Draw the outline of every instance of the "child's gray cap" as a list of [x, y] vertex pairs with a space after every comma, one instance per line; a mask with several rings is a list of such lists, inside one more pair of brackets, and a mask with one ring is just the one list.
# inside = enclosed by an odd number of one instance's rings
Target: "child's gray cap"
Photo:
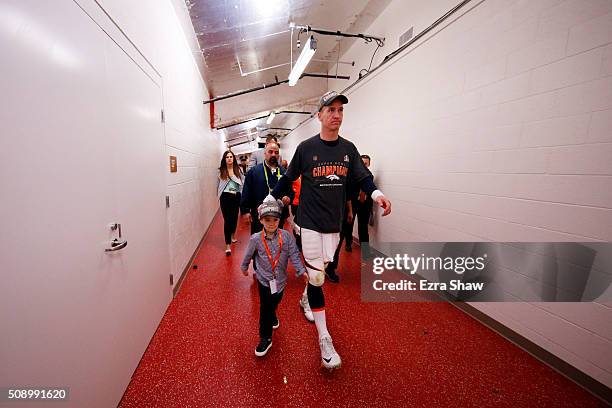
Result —
[[259, 220], [265, 216], [272, 216], [280, 219], [282, 212], [282, 206], [280, 202], [276, 201], [266, 201], [261, 204], [258, 208], [258, 212]]

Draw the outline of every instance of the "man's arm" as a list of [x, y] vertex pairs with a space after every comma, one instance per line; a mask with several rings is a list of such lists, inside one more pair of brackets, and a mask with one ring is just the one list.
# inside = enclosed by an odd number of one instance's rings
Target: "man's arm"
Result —
[[300, 144], [296, 149], [296, 150], [286, 172], [280, 179], [271, 193], [275, 200], [285, 196], [292, 197], [289, 195], [293, 193], [291, 187], [293, 182], [301, 175], [301, 170], [302, 164], [301, 155], [302, 145]]
[[350, 224], [352, 224], [354, 219], [354, 215], [352, 206], [352, 202], [349, 198], [346, 203], [347, 217], [347, 222]]
[[289, 183], [289, 186], [285, 191], [286, 194], [283, 194], [289, 198], [289, 203], [293, 202], [293, 201], [295, 197], [295, 192], [294, 192], [292, 187], [293, 183], [293, 181]]
[[292, 181], [288, 179], [287, 175], [283, 175], [279, 180], [274, 189], [270, 193], [275, 199], [279, 199], [285, 196], [289, 196]]
[[257, 240], [252, 238], [254, 237], [252, 236], [251, 236], [241, 264], [240, 268], [242, 272], [245, 276], [248, 275], [248, 267], [251, 260], [256, 249], [256, 244]]
[[391, 202], [383, 195], [382, 191], [378, 190], [373, 181], [372, 175], [360, 181], [360, 188], [368, 195], [372, 198], [374, 202], [380, 206], [384, 211], [383, 216], [390, 214], [391, 210]]

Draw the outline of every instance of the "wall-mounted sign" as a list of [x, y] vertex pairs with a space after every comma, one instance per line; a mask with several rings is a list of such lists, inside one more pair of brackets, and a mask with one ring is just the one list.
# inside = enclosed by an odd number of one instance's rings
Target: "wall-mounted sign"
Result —
[[170, 156], [170, 170], [172, 173], [177, 172], [177, 160], [176, 156]]

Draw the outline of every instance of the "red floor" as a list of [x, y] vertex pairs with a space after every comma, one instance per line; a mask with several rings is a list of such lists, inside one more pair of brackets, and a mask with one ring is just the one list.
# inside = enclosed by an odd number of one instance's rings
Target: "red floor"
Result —
[[256, 286], [251, 276], [245, 277], [239, 272], [239, 264], [248, 239], [248, 228], [241, 222], [238, 233], [239, 242], [231, 257], [225, 257], [220, 214], [214, 221], [208, 236], [196, 258], [197, 269], [189, 272], [178, 295], [171, 303], [124, 395], [119, 407], [335, 407], [339, 406], [412, 407], [590, 407], [604, 406], [597, 399], [487, 328], [446, 303], [360, 303], [359, 254], [342, 252], [339, 273], [342, 279], [339, 284], [325, 282], [328, 326], [343, 362], [342, 369], [330, 372], [319, 367], [320, 356], [315, 326], [305, 320], [297, 303], [304, 286], [292, 274], [279, 309], [280, 328], [274, 332], [273, 347], [263, 359], [253, 356], [258, 338], [258, 302]]

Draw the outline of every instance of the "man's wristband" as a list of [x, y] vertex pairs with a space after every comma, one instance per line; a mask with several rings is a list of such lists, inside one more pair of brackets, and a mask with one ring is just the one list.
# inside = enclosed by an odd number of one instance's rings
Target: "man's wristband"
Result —
[[371, 197], [374, 201], [376, 201], [378, 197], [384, 196], [385, 195], [381, 191], [377, 189], [372, 192]]

